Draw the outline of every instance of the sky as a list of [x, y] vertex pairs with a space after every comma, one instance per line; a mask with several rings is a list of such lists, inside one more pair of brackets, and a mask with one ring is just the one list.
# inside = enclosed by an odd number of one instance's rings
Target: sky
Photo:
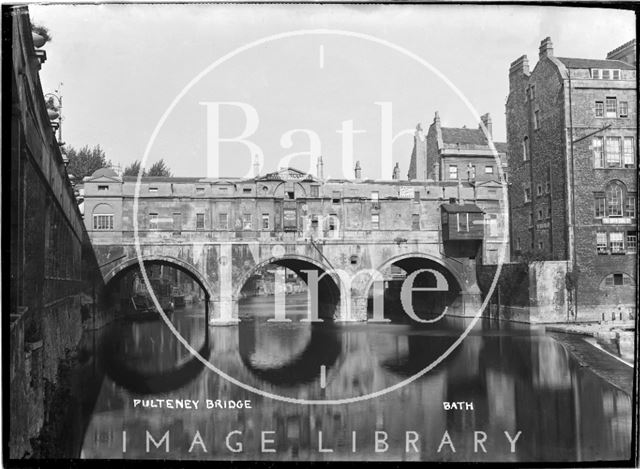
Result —
[[353, 177], [353, 163], [360, 160], [364, 178], [389, 179], [392, 165], [399, 163], [402, 177], [406, 178], [416, 125], [421, 123], [425, 133], [438, 111], [443, 126], [476, 128], [480, 114], [491, 113], [494, 141], [506, 141], [505, 107], [510, 63], [526, 53], [532, 70], [537, 61], [540, 41], [550, 35], [556, 57], [605, 58], [607, 52], [636, 37], [634, 12], [612, 9], [493, 5], [338, 5], [216, 4], [30, 5], [31, 22], [48, 27], [53, 39], [44, 46], [48, 58], [40, 73], [44, 93], [60, 88], [63, 99], [63, 140], [72, 147], [100, 145], [113, 163], [125, 166], [146, 156], [146, 168], [162, 157], [176, 176], [250, 176], [255, 161], [262, 155], [261, 175], [286, 165], [313, 172], [318, 154], [323, 156], [325, 177]]

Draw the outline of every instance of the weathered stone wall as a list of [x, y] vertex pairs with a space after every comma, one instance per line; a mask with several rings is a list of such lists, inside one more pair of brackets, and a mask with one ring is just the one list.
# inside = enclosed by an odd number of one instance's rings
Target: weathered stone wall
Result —
[[83, 320], [89, 320], [91, 311], [98, 311], [94, 300], [100, 295], [103, 285], [97, 262], [71, 187], [57, 142], [48, 117], [38, 73], [45, 56], [43, 51], [35, 52], [27, 7], [12, 10], [11, 33], [12, 56], [11, 91], [11, 130], [9, 136], [11, 155], [7, 160], [11, 176], [11, 187], [3, 193], [9, 193], [10, 230], [9, 249], [10, 266], [9, 303], [10, 336], [9, 379], [10, 425], [8, 429], [9, 457], [14, 458], [33, 456], [36, 451], [34, 443], [47, 424], [59, 417], [50, 406], [50, 397], [63, 383], [58, 382], [59, 368], [73, 353], [83, 332]]

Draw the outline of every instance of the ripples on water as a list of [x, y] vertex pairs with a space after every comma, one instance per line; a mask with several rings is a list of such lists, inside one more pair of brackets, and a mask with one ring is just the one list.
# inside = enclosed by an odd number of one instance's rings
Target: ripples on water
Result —
[[[81, 372], [88, 412], [84, 419], [81, 458], [265, 459], [311, 459], [507, 461], [559, 461], [625, 459], [630, 458], [631, 404], [629, 397], [576, 363], [559, 344], [535, 328], [481, 320], [459, 347], [430, 372], [398, 390], [363, 402], [326, 406], [298, 405], [265, 398], [233, 385], [205, 367], [178, 343], [162, 320], [122, 321], [84, 339], [98, 351]], [[278, 395], [301, 399], [344, 399], [379, 391], [413, 376], [447, 350], [469, 323], [466, 319], [448, 317], [432, 325], [417, 327], [406, 324], [311, 324], [298, 321], [306, 316], [305, 296], [287, 296], [287, 323], [266, 322], [274, 314], [272, 297], [250, 298], [240, 305], [241, 324], [231, 327], [206, 327], [201, 304], [175, 311], [171, 316], [174, 325], [196, 350], [218, 368], [246, 384]], [[198, 399], [202, 408], [206, 399], [251, 400], [252, 409], [216, 409], [182, 410], [133, 408], [133, 399]], [[158, 441], [169, 430], [170, 451], [166, 454], [164, 444], [147, 452], [145, 439], [147, 430]], [[473, 402], [473, 410], [444, 410], [443, 402]], [[376, 452], [375, 431], [384, 431], [388, 450]], [[261, 452], [262, 431], [275, 431], [266, 436], [276, 453]], [[486, 432], [485, 450], [474, 446], [474, 431]], [[241, 442], [242, 452], [231, 452], [224, 443], [228, 433], [238, 430], [228, 441], [235, 450]], [[522, 430], [512, 454], [505, 430], [512, 438]], [[321, 388], [320, 367], [326, 366], [326, 388]], [[334, 452], [319, 452], [318, 432], [322, 432], [323, 447]], [[437, 451], [446, 430], [451, 442]], [[407, 432], [418, 441], [407, 450]], [[189, 450], [198, 431], [203, 441]], [[123, 453], [123, 431], [126, 431], [127, 453]]]

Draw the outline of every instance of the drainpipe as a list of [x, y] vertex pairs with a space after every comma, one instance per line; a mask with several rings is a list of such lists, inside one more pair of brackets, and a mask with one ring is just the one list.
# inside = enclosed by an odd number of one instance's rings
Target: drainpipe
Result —
[[[571, 173], [568, 182], [570, 187], [568, 189], [568, 197], [570, 218], [570, 222], [568, 228], [568, 253], [572, 268], [572, 273], [576, 272], [577, 266], [575, 252], [575, 201], [574, 154], [574, 134], [572, 114], [572, 93], [571, 70], [567, 69], [568, 74], [569, 94], [569, 119], [570, 141], [570, 169]], [[578, 310], [578, 287], [572, 282], [573, 289], [574, 315], [574, 320], [577, 320]]]

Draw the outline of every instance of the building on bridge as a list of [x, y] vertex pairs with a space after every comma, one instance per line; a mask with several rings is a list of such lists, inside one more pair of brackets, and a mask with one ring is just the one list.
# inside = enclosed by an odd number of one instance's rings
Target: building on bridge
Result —
[[568, 275], [569, 284], [577, 285], [573, 301], [578, 311], [568, 311], [568, 319], [587, 320], [611, 319], [611, 313], [626, 315], [635, 308], [637, 260], [637, 101], [634, 40], [607, 54], [607, 59], [591, 59], [556, 57], [550, 37], [540, 43], [538, 63], [530, 71], [527, 57], [523, 56], [512, 62], [509, 73], [510, 89], [506, 107], [511, 190], [512, 247], [514, 256], [556, 262], [575, 274]]
[[[476, 281], [475, 265], [477, 256], [491, 257], [483, 261], [497, 262], [503, 222], [499, 200], [501, 193], [495, 187], [464, 181], [444, 181], [356, 180], [320, 179], [289, 168], [252, 178], [142, 177], [136, 205], [136, 177], [120, 177], [112, 170], [100, 169], [84, 181], [84, 220], [99, 258], [107, 282], [137, 264], [135, 226], [143, 257], [150, 262], [166, 262], [192, 275], [213, 302], [214, 321], [234, 319], [242, 286], [259, 268], [270, 263], [285, 266], [304, 278], [309, 269], [321, 272], [345, 271], [354, 275], [365, 268], [387, 273], [395, 266], [410, 272], [422, 268], [432, 268], [443, 271], [456, 293], [459, 314], [474, 315], [481, 298]], [[353, 284], [355, 316], [364, 320], [367, 299], [373, 281], [364, 274]], [[336, 299], [335, 277], [325, 276], [320, 281], [321, 299]]]

